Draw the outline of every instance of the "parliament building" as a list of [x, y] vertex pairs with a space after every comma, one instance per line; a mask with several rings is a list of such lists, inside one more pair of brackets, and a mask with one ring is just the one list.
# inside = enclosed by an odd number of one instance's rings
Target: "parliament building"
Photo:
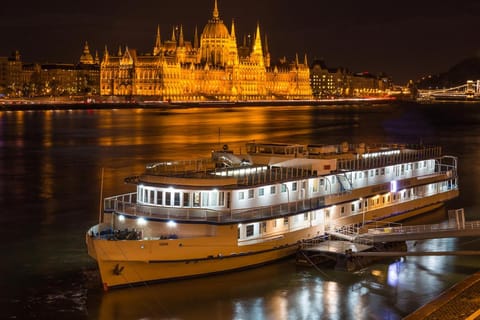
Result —
[[225, 100], [232, 101], [278, 99], [311, 99], [310, 72], [306, 56], [301, 62], [297, 55], [295, 60], [291, 62], [284, 60], [277, 64], [271, 64], [267, 41], [262, 42], [260, 28], [258, 24], [254, 37], [248, 41], [244, 36], [242, 46], [238, 43], [233, 20], [229, 30], [220, 18], [217, 1], [215, 0], [213, 14], [199, 35], [196, 28], [193, 41], [185, 40], [183, 27], [173, 28], [172, 35], [168, 40], [162, 41], [159, 26], [157, 30], [156, 39], [151, 53], [139, 54], [136, 50], [126, 47], [113, 54], [106, 49], [100, 64], [100, 93], [104, 96], [143, 96], [147, 98], [175, 101]]

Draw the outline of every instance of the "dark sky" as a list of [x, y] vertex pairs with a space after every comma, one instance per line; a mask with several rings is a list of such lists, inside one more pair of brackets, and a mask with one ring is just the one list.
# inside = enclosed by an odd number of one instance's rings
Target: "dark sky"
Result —
[[[480, 54], [480, 0], [437, 1], [425, 0], [382, 1], [336, 0], [266, 0], [218, 0], [220, 15], [230, 30], [231, 18], [235, 18], [238, 39], [245, 33], [254, 31], [257, 21], [261, 24], [262, 35], [267, 32], [272, 59], [286, 56], [293, 59], [297, 51], [302, 58], [306, 52], [311, 62], [313, 58], [324, 58], [328, 66], [344, 66], [355, 72], [359, 71], [384, 72], [390, 75], [396, 83], [403, 84], [409, 79], [416, 79], [426, 74], [443, 72], [462, 59]], [[102, 52], [106, 44], [111, 52], [117, 52], [119, 45], [127, 45], [141, 52], [151, 52], [157, 24], [161, 27], [162, 39], [170, 38], [172, 25], [183, 24], [187, 40], [193, 38], [193, 29], [197, 24], [200, 32], [212, 14], [214, 0], [142, 0], [130, 1], [98, 0], [94, 1], [10, 0], [1, 4], [0, 19], [0, 56], [7, 56], [14, 50], [19, 49], [25, 62], [58, 62], [73, 63], [78, 61], [85, 39], [89, 42], [91, 48]]]

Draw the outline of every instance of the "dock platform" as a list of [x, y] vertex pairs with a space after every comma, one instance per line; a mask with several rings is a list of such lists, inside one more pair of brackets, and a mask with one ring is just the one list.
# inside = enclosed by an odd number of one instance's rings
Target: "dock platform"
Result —
[[371, 256], [360, 254], [364, 253], [394, 250], [395, 251], [406, 251], [407, 248], [405, 242], [394, 242], [372, 245], [363, 244], [342, 240], [326, 240], [318, 243], [304, 245], [297, 253], [296, 261], [298, 265], [308, 266], [329, 265], [333, 265], [336, 270], [349, 271], [355, 271], [365, 267], [377, 260], [385, 259], [387, 257], [375, 255]]

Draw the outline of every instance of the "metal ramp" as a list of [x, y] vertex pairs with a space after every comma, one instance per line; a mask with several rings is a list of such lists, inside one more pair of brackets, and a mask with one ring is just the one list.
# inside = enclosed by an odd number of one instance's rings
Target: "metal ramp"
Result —
[[455, 210], [449, 210], [449, 221], [445, 223], [424, 225], [404, 226], [400, 224], [396, 224], [388, 223], [381, 227], [370, 228], [367, 233], [359, 234], [355, 237], [354, 241], [358, 241], [364, 238], [371, 239], [374, 243], [379, 242], [391, 242], [413, 240], [419, 240], [439, 238], [462, 237], [480, 236], [480, 221], [465, 221], [463, 209], [457, 209]]

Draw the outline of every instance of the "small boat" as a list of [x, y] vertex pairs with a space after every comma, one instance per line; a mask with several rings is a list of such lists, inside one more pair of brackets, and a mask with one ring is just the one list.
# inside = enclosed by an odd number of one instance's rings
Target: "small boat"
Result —
[[323, 236], [331, 230], [348, 227], [359, 228], [380, 220], [397, 221], [438, 208], [459, 194], [456, 157], [442, 154], [442, 148], [437, 146], [395, 144], [354, 144], [318, 145], [248, 142], [244, 153], [235, 153], [226, 146], [221, 151], [212, 151], [209, 158], [195, 160], [167, 161], [148, 164], [141, 175], [129, 177], [124, 180], [137, 186], [135, 192], [111, 196], [104, 199], [100, 223], [91, 227], [85, 235], [89, 255], [97, 261], [104, 288], [209, 275], [257, 266], [294, 255], [303, 242]]

